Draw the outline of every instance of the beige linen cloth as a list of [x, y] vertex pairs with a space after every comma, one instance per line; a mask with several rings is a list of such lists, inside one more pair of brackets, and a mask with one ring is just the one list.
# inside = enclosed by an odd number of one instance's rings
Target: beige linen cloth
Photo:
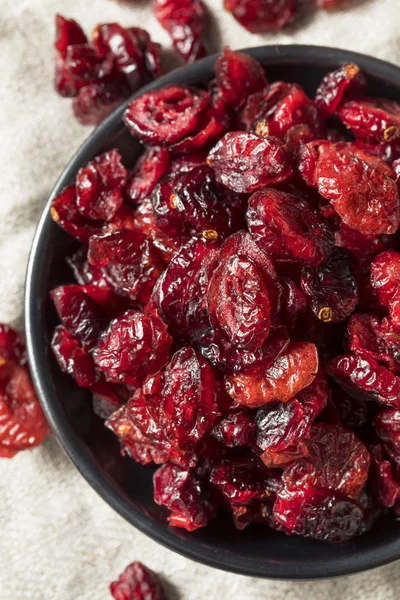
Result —
[[[294, 583], [251, 579], [214, 570], [185, 559], [163, 548], [134, 529], [102, 501], [69, 462], [52, 435], [43, 446], [30, 452], [22, 453], [11, 460], [0, 459], [0, 600], [105, 600], [110, 597], [108, 585], [133, 560], [140, 560], [165, 577], [173, 587], [170, 598], [185, 600], [215, 600], [233, 598], [239, 600], [393, 600], [400, 598], [400, 565], [393, 565], [360, 575], [329, 581]], [[52, 90], [54, 14], [58, 12], [77, 19], [89, 32], [97, 22], [114, 21], [147, 28], [155, 39], [167, 47], [170, 40], [151, 15], [148, 0], [134, 0], [118, 3], [111, 0], [0, 0], [0, 320], [21, 326], [23, 315], [23, 294], [26, 264], [36, 225], [50, 191], [63, 167], [91, 131], [75, 122], [71, 115], [70, 101], [59, 98]], [[357, 0], [348, 10], [329, 15], [322, 12], [305, 18], [301, 24], [282, 34], [254, 36], [242, 29], [222, 8], [222, 0], [207, 0], [216, 20], [214, 42], [229, 44], [235, 49], [267, 43], [308, 43], [337, 46], [370, 54], [400, 64], [399, 0]]]

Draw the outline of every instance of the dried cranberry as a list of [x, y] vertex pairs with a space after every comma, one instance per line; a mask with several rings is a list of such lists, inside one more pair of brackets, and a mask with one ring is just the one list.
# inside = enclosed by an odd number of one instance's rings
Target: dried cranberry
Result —
[[74, 114], [79, 123], [83, 125], [97, 125], [105, 119], [121, 102], [129, 97], [130, 93], [130, 89], [123, 78], [115, 78], [110, 81], [102, 81], [86, 85], [80, 89], [72, 104]]
[[384, 367], [380, 366], [375, 360], [353, 354], [341, 355], [330, 361], [327, 366], [327, 371], [348, 393], [356, 398], [360, 398], [368, 400], [374, 400], [382, 404], [388, 404], [395, 407], [400, 406], [400, 378], [395, 375]]
[[14, 361], [22, 366], [26, 364], [27, 360], [25, 343], [23, 334], [17, 331], [7, 324], [0, 323], [0, 361], [2, 359]]
[[152, 145], [167, 145], [178, 142], [191, 133], [197, 128], [202, 114], [207, 108], [210, 100], [209, 93], [184, 86], [170, 86], [146, 93], [131, 102], [124, 115], [124, 122], [130, 133], [145, 142]]
[[365, 77], [356, 64], [351, 63], [341, 66], [335, 70], [326, 74], [317, 89], [315, 96], [315, 103], [317, 107], [325, 117], [331, 116], [335, 113], [343, 99], [350, 96], [357, 96], [365, 90], [367, 85]]
[[87, 222], [78, 209], [76, 202], [77, 197], [75, 184], [71, 184], [66, 187], [52, 200], [50, 212], [53, 220], [72, 237], [83, 243], [88, 243], [91, 236], [101, 232], [101, 228], [100, 224]]
[[267, 82], [264, 72], [260, 64], [249, 56], [244, 54], [232, 51], [229, 47], [225, 47], [224, 50], [218, 59], [215, 66], [215, 74], [218, 93], [227, 105], [237, 108], [243, 105], [246, 101], [248, 95], [263, 89]]
[[142, 388], [138, 390], [125, 406], [108, 420], [108, 425], [120, 438], [125, 449], [129, 452], [131, 444], [139, 443], [152, 448], [153, 460], [158, 463], [165, 462], [169, 459], [186, 467], [196, 459], [192, 447], [213, 425], [219, 413], [216, 396], [217, 388], [213, 373], [207, 361], [190, 347], [185, 347], [175, 353], [165, 371], [147, 379]]
[[0, 457], [6, 457], [11, 458], [16, 452], [34, 447], [42, 443], [46, 438], [49, 432], [49, 428], [37, 397], [27, 368], [1, 356], [0, 373]]
[[211, 431], [211, 435], [220, 442], [229, 447], [250, 446], [254, 443], [257, 430], [257, 426], [252, 417], [247, 411], [238, 411], [237, 412], [233, 412], [222, 418], [215, 424]]
[[130, 310], [111, 322], [108, 329], [104, 333], [94, 349], [93, 358], [95, 364], [106, 376], [107, 380], [116, 383], [124, 383], [136, 387], [140, 386], [148, 375], [154, 374], [168, 362], [171, 343], [171, 336], [167, 333], [165, 325], [156, 311], [145, 314], [138, 311]]
[[281, 319], [289, 328], [294, 328], [300, 316], [306, 312], [307, 308], [307, 302], [305, 296], [298, 288], [294, 282], [284, 277], [279, 277], [279, 284], [281, 288], [279, 313], [278, 311], [277, 317], [278, 323]]
[[349, 227], [342, 222], [339, 227], [335, 232], [335, 238], [336, 246], [346, 248], [354, 254], [362, 270], [369, 270], [371, 262], [376, 255], [384, 251], [388, 246], [390, 244], [391, 236], [365, 235], [356, 230]]
[[303, 389], [312, 383], [318, 370], [318, 353], [314, 344], [298, 342], [290, 344], [285, 352], [268, 368], [261, 374], [251, 374], [241, 373], [226, 377], [226, 390], [238, 404], [253, 407], [261, 406], [276, 401], [287, 402]]
[[394, 465], [397, 475], [399, 474], [400, 460], [400, 411], [397, 409], [389, 408], [381, 409], [374, 420], [374, 425], [377, 436]]
[[72, 19], [68, 19], [58, 14], [56, 16], [56, 35], [55, 48], [62, 57], [65, 57], [68, 47], [80, 44], [85, 44], [87, 41], [87, 37], [77, 22]]
[[164, 148], [148, 148], [137, 162], [130, 176], [125, 193], [130, 201], [135, 204], [140, 202], [150, 195], [156, 185], [166, 172], [170, 163], [170, 153]]
[[310, 483], [315, 486], [340, 492], [349, 497], [355, 499], [359, 498], [367, 480], [371, 459], [367, 448], [353, 432], [338, 425], [322, 423], [317, 423], [311, 428], [310, 437], [307, 443], [307, 456], [287, 468], [284, 474], [284, 480], [288, 486], [302, 486]]
[[136, 561], [129, 565], [119, 577], [118, 579], [110, 584], [110, 590], [112, 595], [115, 600], [166, 600], [162, 586], [157, 576], [150, 570], [141, 563]]
[[159, 468], [154, 474], [153, 478], [154, 490], [154, 499], [157, 504], [168, 507], [171, 512], [168, 518], [170, 525], [174, 527], [184, 528], [189, 531], [193, 531], [199, 528], [206, 526], [215, 515], [216, 511], [216, 505], [212, 500], [204, 482], [199, 476], [194, 473], [183, 469], [173, 464], [169, 463]]
[[274, 477], [258, 458], [248, 458], [229, 461], [223, 461], [212, 469], [210, 477], [210, 482], [217, 487], [229, 503], [234, 504], [245, 505], [257, 500], [262, 501], [268, 499], [275, 487], [275, 481]]
[[381, 303], [389, 309], [390, 316], [395, 326], [400, 326], [400, 253], [392, 251], [388, 251], [381, 254], [375, 258], [371, 265], [371, 282], [373, 287], [377, 292]]
[[171, 37], [175, 48], [182, 57], [186, 63], [191, 63], [207, 55], [203, 40], [203, 36], [207, 23], [207, 12], [202, 0], [153, 0], [153, 10], [156, 17], [163, 28], [167, 30]]
[[281, 30], [292, 22], [297, 12], [298, 7], [297, 0], [280, 0], [277, 2], [273, 0], [224, 0], [224, 8], [233, 15], [236, 20], [251, 33], [263, 33], [273, 31]]
[[329, 201], [346, 225], [365, 234], [395, 233], [400, 222], [400, 211], [399, 196], [395, 182], [383, 171], [377, 168], [359, 156], [351, 144], [322, 142], [317, 145], [313, 142], [301, 148], [299, 168], [302, 175], [307, 183], [317, 188], [320, 194]]
[[268, 85], [260, 91], [250, 94], [247, 98], [246, 103], [241, 114], [241, 122], [247, 131], [255, 131], [259, 121], [268, 122], [268, 118], [273, 115], [281, 100], [288, 95], [291, 89], [291, 85], [282, 81], [277, 81]]
[[364, 513], [360, 505], [340, 494], [308, 485], [299, 487], [284, 487], [278, 494], [273, 511], [273, 516], [284, 531], [290, 535], [295, 534], [320, 540], [334, 542], [343, 542], [362, 533]]
[[326, 223], [311, 208], [306, 201], [284, 192], [272, 189], [267, 189], [253, 194], [249, 201], [247, 213], [247, 222], [249, 230], [259, 245], [275, 259], [285, 260], [298, 260], [316, 266], [322, 262], [333, 248], [334, 244], [334, 238]]
[[118, 150], [114, 149], [98, 156], [86, 165], [86, 167], [80, 169], [77, 175], [76, 182], [77, 195], [76, 202], [79, 211], [85, 219], [94, 220], [103, 220], [108, 221], [112, 219], [121, 206], [123, 201], [122, 190], [126, 183], [127, 177], [127, 172], [121, 161], [121, 157]]
[[351, 254], [344, 249], [335, 249], [325, 261], [317, 268], [303, 266], [301, 277], [301, 288], [304, 293], [315, 316], [324, 322], [339, 322], [345, 320], [355, 309], [358, 303], [358, 289], [351, 263]]
[[94, 236], [90, 238], [88, 258], [90, 265], [101, 268], [105, 278], [112, 286], [117, 293], [128, 297], [144, 305], [148, 301], [154, 284], [163, 269], [163, 262], [159, 252], [150, 238], [139, 231], [133, 230], [124, 230], [103, 235]]
[[196, 336], [196, 332], [209, 325], [206, 302], [206, 294], [210, 277], [215, 268], [217, 261], [219, 245], [218, 239], [212, 239], [207, 234], [193, 238], [179, 250], [157, 282], [153, 297], [163, 319], [168, 325], [171, 332], [179, 338], [185, 339]]
[[376, 316], [368, 314], [356, 314], [351, 317], [348, 326], [348, 344], [351, 351], [362, 356], [376, 360], [397, 374], [400, 374], [400, 340], [399, 333], [393, 326], [389, 318], [382, 321]]
[[378, 505], [387, 508], [393, 507], [400, 496], [400, 487], [394, 478], [390, 462], [384, 458], [384, 454], [381, 445], [375, 444], [368, 447], [372, 458], [370, 473], [370, 479], [372, 492]]
[[400, 103], [391, 100], [372, 98], [360, 98], [362, 99], [351, 100], [341, 105], [338, 111], [339, 117], [346, 127], [350, 128], [356, 137], [363, 140], [373, 140], [376, 142], [392, 142], [396, 140], [400, 137]]
[[251, 193], [266, 186], [283, 181], [292, 175], [288, 153], [283, 143], [272, 137], [263, 138], [253, 134], [242, 132], [230, 132], [225, 135], [211, 151], [207, 158], [207, 164], [214, 169], [217, 180], [230, 189], [239, 193]]
[[154, 245], [159, 251], [165, 263], [168, 263], [177, 250], [180, 244], [180, 240], [174, 239], [163, 232], [156, 226], [152, 206], [151, 198], [146, 198], [138, 206], [134, 214], [134, 219], [132, 228], [140, 231], [149, 237], [153, 241]]
[[92, 389], [95, 384], [97, 377], [93, 361], [89, 354], [85, 351], [79, 343], [67, 329], [62, 326], [58, 326], [55, 330], [51, 344], [54, 353], [58, 363], [62, 371], [72, 376], [80, 387]]

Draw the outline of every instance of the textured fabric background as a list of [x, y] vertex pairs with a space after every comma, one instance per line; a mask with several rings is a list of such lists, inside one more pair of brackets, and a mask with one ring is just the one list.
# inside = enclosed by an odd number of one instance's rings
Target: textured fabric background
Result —
[[[161, 547], [135, 530], [114, 513], [91, 489], [66, 458], [55, 439], [51, 437], [43, 446], [31, 452], [22, 453], [10, 461], [0, 460], [0, 600], [105, 600], [109, 597], [108, 586], [131, 560], [140, 559], [171, 582], [171, 599], [194, 600], [235, 598], [239, 600], [394, 600], [399, 598], [400, 568], [398, 564], [348, 578], [312, 583], [300, 583], [265, 581], [232, 575], [210, 569], [187, 560]], [[24, 276], [30, 245], [38, 219], [50, 191], [64, 165], [90, 132], [76, 123], [71, 116], [70, 101], [59, 98], [52, 90], [54, 15], [57, 11], [77, 19], [89, 32], [98, 21], [115, 21], [147, 28], [155, 39], [168, 47], [168, 37], [151, 16], [148, 0], [134, 0], [117, 3], [110, 0], [0, 0], [0, 320], [22, 326]], [[222, 10], [222, 0], [207, 0], [214, 16], [214, 45], [229, 43], [234, 49], [266, 43], [310, 43], [336, 46], [361, 51], [400, 64], [399, 0], [357, 0], [349, 10], [328, 15], [321, 12], [308, 17], [289, 31], [278, 35], [251, 36]]]

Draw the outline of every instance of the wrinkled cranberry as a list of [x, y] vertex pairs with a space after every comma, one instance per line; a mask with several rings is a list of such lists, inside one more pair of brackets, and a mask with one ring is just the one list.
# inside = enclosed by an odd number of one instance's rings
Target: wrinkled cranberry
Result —
[[274, 0], [224, 0], [224, 8], [233, 15], [240, 24], [252, 33], [263, 33], [273, 31], [281, 30], [292, 22], [297, 12], [298, 7], [297, 0], [278, 0], [278, 3]]
[[286, 402], [292, 398], [304, 388], [311, 384], [315, 377], [318, 370], [318, 355], [316, 347], [312, 344], [308, 343], [295, 342], [290, 344], [285, 352], [268, 368], [261, 374], [251, 374], [241, 373], [226, 377], [226, 390], [238, 404], [253, 407], [261, 406], [276, 401]]
[[163, 28], [167, 30], [171, 37], [175, 48], [182, 57], [186, 63], [191, 63], [207, 55], [203, 40], [203, 36], [207, 23], [207, 12], [202, 0], [153, 0], [153, 10], [156, 17]]
[[83, 125], [97, 125], [105, 119], [118, 106], [129, 97], [130, 93], [129, 87], [123, 79], [116, 78], [111, 81], [107, 81], [88, 84], [81, 88], [73, 101], [72, 105], [74, 114], [79, 123]]
[[236, 108], [245, 104], [248, 95], [263, 89], [267, 82], [265, 74], [260, 64], [249, 56], [244, 54], [232, 51], [229, 47], [225, 47], [224, 50], [218, 59], [215, 66], [215, 74], [217, 89], [218, 93], [227, 105]]
[[311, 428], [310, 437], [307, 443], [307, 456], [291, 465], [285, 472], [284, 479], [288, 486], [302, 486], [309, 483], [322, 488], [328, 488], [334, 491], [338, 491], [351, 498], [359, 498], [367, 480], [371, 459], [367, 448], [355, 434], [339, 425], [322, 423], [317, 423]]
[[127, 177], [127, 172], [121, 161], [121, 157], [118, 150], [114, 149], [98, 156], [78, 172], [76, 180], [76, 186], [77, 194], [76, 203], [79, 211], [85, 219], [94, 220], [103, 220], [108, 221], [112, 219], [121, 206], [123, 201], [122, 190], [126, 183]]
[[330, 202], [345, 224], [365, 234], [395, 233], [400, 222], [400, 209], [399, 196], [395, 182], [383, 171], [358, 156], [358, 150], [354, 152], [352, 144], [340, 143], [335, 144], [324, 142], [317, 144], [313, 142], [301, 148], [299, 168], [303, 177], [308, 184], [317, 188], [319, 193]]
[[373, 287], [376, 291], [382, 304], [388, 308], [393, 324], [400, 327], [400, 253], [392, 251], [388, 251], [381, 254], [375, 258], [371, 265], [371, 282]]
[[170, 163], [170, 154], [166, 148], [148, 148], [138, 160], [129, 178], [128, 184], [125, 193], [129, 200], [134, 204], [139, 203], [149, 196], [156, 185], [166, 172]]
[[186, 467], [194, 460], [193, 446], [213, 425], [218, 415], [217, 394], [217, 386], [211, 368], [205, 359], [188, 346], [175, 353], [165, 371], [147, 379], [142, 388], [138, 390], [125, 406], [108, 420], [108, 425], [120, 438], [123, 446], [128, 453], [132, 443], [140, 443], [154, 448], [152, 452], [154, 462], [159, 463], [165, 462], [169, 459]]
[[378, 317], [368, 314], [356, 314], [351, 317], [348, 326], [348, 344], [351, 351], [362, 356], [375, 360], [394, 372], [400, 375], [400, 337], [399, 333], [392, 325], [388, 318], [381, 321]]
[[0, 323], [0, 359], [9, 360], [17, 363], [22, 366], [26, 364], [27, 359], [25, 343], [23, 334], [17, 331], [7, 324]]
[[247, 411], [237, 411], [229, 414], [218, 421], [211, 430], [211, 435], [220, 442], [229, 447], [246, 446], [251, 446], [255, 440], [257, 426], [252, 417]]
[[303, 266], [301, 277], [301, 288], [306, 297], [315, 316], [323, 322], [337, 322], [345, 320], [355, 309], [358, 303], [358, 290], [351, 263], [351, 254], [344, 249], [336, 249], [318, 268]]
[[358, 138], [364, 140], [373, 140], [376, 142], [392, 142], [396, 140], [400, 137], [400, 103], [391, 100], [372, 98], [360, 98], [362, 99], [351, 100], [341, 105], [338, 111], [338, 115], [341, 120], [354, 134]]
[[275, 489], [275, 478], [259, 459], [254, 457], [254, 458], [239, 459], [230, 461], [223, 461], [212, 469], [210, 477], [210, 482], [218, 488], [229, 503], [234, 504], [245, 505], [257, 500], [258, 501], [267, 500]]
[[391, 242], [391, 236], [365, 235], [356, 230], [349, 227], [342, 222], [341, 222], [338, 229], [335, 232], [335, 238], [336, 246], [343, 247], [351, 251], [355, 256], [359, 264], [363, 270], [369, 270], [371, 262], [375, 256], [379, 254], [385, 250]]
[[156, 311], [145, 314], [138, 311], [130, 310], [111, 322], [94, 349], [93, 358], [95, 364], [106, 376], [107, 380], [116, 383], [125, 383], [131, 386], [139, 387], [148, 375], [153, 375], [168, 362], [171, 343], [171, 337], [166, 330], [166, 326]]
[[153, 478], [154, 488], [154, 499], [157, 504], [168, 507], [171, 512], [168, 518], [170, 525], [174, 527], [184, 528], [189, 531], [193, 531], [199, 528], [206, 526], [215, 515], [216, 511], [216, 504], [213, 502], [205, 483], [200, 476], [192, 472], [187, 471], [173, 464], [169, 463], [159, 468], [154, 474]]
[[249, 201], [247, 213], [247, 223], [249, 231], [260, 246], [274, 258], [282, 260], [297, 260], [318, 266], [334, 247], [334, 236], [322, 219], [311, 208], [306, 201], [284, 192], [272, 189], [268, 189], [253, 194]]
[[90, 237], [88, 257], [90, 265], [101, 268], [104, 276], [117, 293], [127, 296], [143, 305], [148, 301], [154, 284], [163, 269], [163, 262], [160, 254], [151, 239], [139, 231], [133, 230], [124, 230], [108, 234]]
[[57, 13], [55, 21], [56, 25], [56, 39], [54, 45], [56, 49], [62, 57], [65, 57], [68, 47], [75, 45], [84, 44], [87, 42], [87, 37], [77, 22], [72, 19], [67, 19]]
[[209, 93], [187, 87], [173, 85], [146, 93], [131, 102], [124, 114], [124, 122], [130, 133], [141, 140], [152, 145], [167, 145], [178, 142], [191, 133], [197, 128], [202, 114], [206, 109], [209, 103]]
[[400, 487], [394, 478], [390, 462], [384, 458], [382, 447], [378, 444], [374, 444], [369, 447], [370, 454], [372, 459], [370, 473], [370, 479], [372, 492], [378, 505], [387, 508], [393, 507], [400, 496]]
[[206, 300], [206, 296], [209, 280], [216, 266], [218, 255], [219, 241], [211, 236], [205, 235], [193, 238], [179, 250], [159, 279], [154, 292], [153, 297], [163, 319], [168, 325], [173, 335], [184, 339], [196, 336], [196, 332], [202, 328], [208, 326], [208, 318]]
[[299, 487], [284, 487], [279, 493], [273, 509], [273, 516], [284, 531], [290, 535], [295, 534], [320, 540], [334, 542], [342, 542], [362, 533], [364, 512], [359, 504], [338, 493], [308, 485]]
[[367, 85], [365, 77], [356, 64], [351, 63], [342, 66], [335, 70], [327, 73], [318, 87], [315, 96], [315, 103], [317, 107], [325, 117], [331, 116], [335, 113], [343, 99], [350, 96], [355, 96], [360, 94], [365, 90]]
[[85, 351], [79, 343], [67, 329], [62, 326], [58, 326], [55, 330], [51, 344], [54, 353], [58, 363], [62, 371], [71, 375], [80, 387], [87, 388], [93, 388], [97, 378], [93, 361], [89, 354]]
[[13, 361], [1, 356], [0, 363], [0, 457], [11, 458], [16, 452], [34, 447], [42, 443], [46, 438], [49, 432], [49, 428], [37, 397], [27, 368]]
[[88, 243], [91, 236], [101, 232], [101, 228], [100, 224], [87, 222], [78, 209], [76, 201], [77, 197], [75, 184], [70, 184], [61, 191], [52, 201], [50, 212], [53, 220], [72, 237], [83, 243]]
[[273, 115], [280, 102], [290, 91], [291, 87], [288, 83], [281, 81], [277, 81], [268, 85], [260, 91], [255, 92], [249, 95], [245, 105], [241, 114], [241, 122], [247, 131], [255, 131], [259, 121], [268, 122], [268, 118]]
[[166, 600], [162, 586], [157, 576], [150, 570], [141, 563], [136, 561], [129, 565], [119, 577], [118, 579], [110, 584], [110, 590], [112, 595], [115, 600]]
[[395, 407], [400, 406], [400, 378], [395, 375], [384, 367], [378, 365], [375, 360], [353, 354], [339, 356], [331, 360], [327, 366], [327, 371], [348, 393], [356, 398], [360, 398], [368, 400], [374, 400], [382, 404], [388, 404]]
[[284, 144], [277, 139], [272, 137], [263, 138], [253, 134], [242, 132], [231, 132], [226, 134], [210, 152], [207, 158], [207, 164], [214, 169], [217, 180], [230, 189], [239, 193], [251, 193], [266, 186], [283, 181], [289, 177], [292, 173], [289, 160], [289, 156]]

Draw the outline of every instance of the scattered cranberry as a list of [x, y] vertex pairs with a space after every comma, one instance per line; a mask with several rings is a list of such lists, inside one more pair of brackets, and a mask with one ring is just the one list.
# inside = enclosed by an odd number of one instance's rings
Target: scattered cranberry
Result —
[[[142, 465], [160, 465], [154, 474], [154, 501], [165, 509], [170, 526], [193, 531], [208, 524], [221, 511], [226, 511], [239, 531], [252, 524], [325, 541], [342, 542], [365, 532], [382, 509], [400, 512], [400, 256], [397, 235], [400, 219], [396, 139], [385, 139], [384, 120], [392, 127], [397, 116], [395, 103], [368, 99], [365, 80], [357, 65], [345, 65], [324, 76], [313, 101], [299, 85], [280, 81], [269, 83], [261, 66], [248, 56], [226, 49], [216, 63], [215, 76], [207, 91], [177, 84], [145, 93], [127, 107], [124, 120], [130, 133], [146, 145], [129, 172], [117, 149], [110, 149], [88, 163], [51, 204], [53, 221], [82, 245], [67, 259], [77, 283], [59, 286], [50, 293], [61, 322], [56, 328], [51, 345], [60, 368], [93, 395], [93, 409], [120, 441], [121, 452]], [[107, 66], [111, 52], [118, 75], [133, 84], [146, 63], [150, 40], [142, 30], [122, 30], [116, 23], [97, 27], [94, 40], [95, 54], [73, 23], [63, 23], [59, 50], [71, 73], [92, 83]], [[0, 329], [0, 356], [7, 367], [3, 386], [12, 412], [17, 386], [26, 387], [23, 344], [19, 336], [4, 327]], [[188, 45], [201, 44], [201, 33], [186, 1], [182, 15], [165, 0], [156, 4], [165, 8], [173, 36], [180, 19], [189, 18]], [[141, 588], [131, 568], [113, 590], [116, 598], [139, 597], [157, 584]], [[349, 119], [357, 106], [364, 116], [361, 133], [352, 125], [357, 140], [349, 141], [330, 117]], [[2, 443], [0, 426], [0, 455], [10, 455], [20, 448]], [[257, 11], [263, 3], [249, 1], [241, 5]], [[367, 118], [379, 119], [383, 138]], [[137, 578], [147, 582], [148, 573], [139, 569]]]
[[156, 574], [150, 570], [141, 563], [136, 561], [129, 565], [120, 576], [118, 579], [110, 584], [110, 590], [112, 595], [115, 600], [167, 600], [160, 581]]

